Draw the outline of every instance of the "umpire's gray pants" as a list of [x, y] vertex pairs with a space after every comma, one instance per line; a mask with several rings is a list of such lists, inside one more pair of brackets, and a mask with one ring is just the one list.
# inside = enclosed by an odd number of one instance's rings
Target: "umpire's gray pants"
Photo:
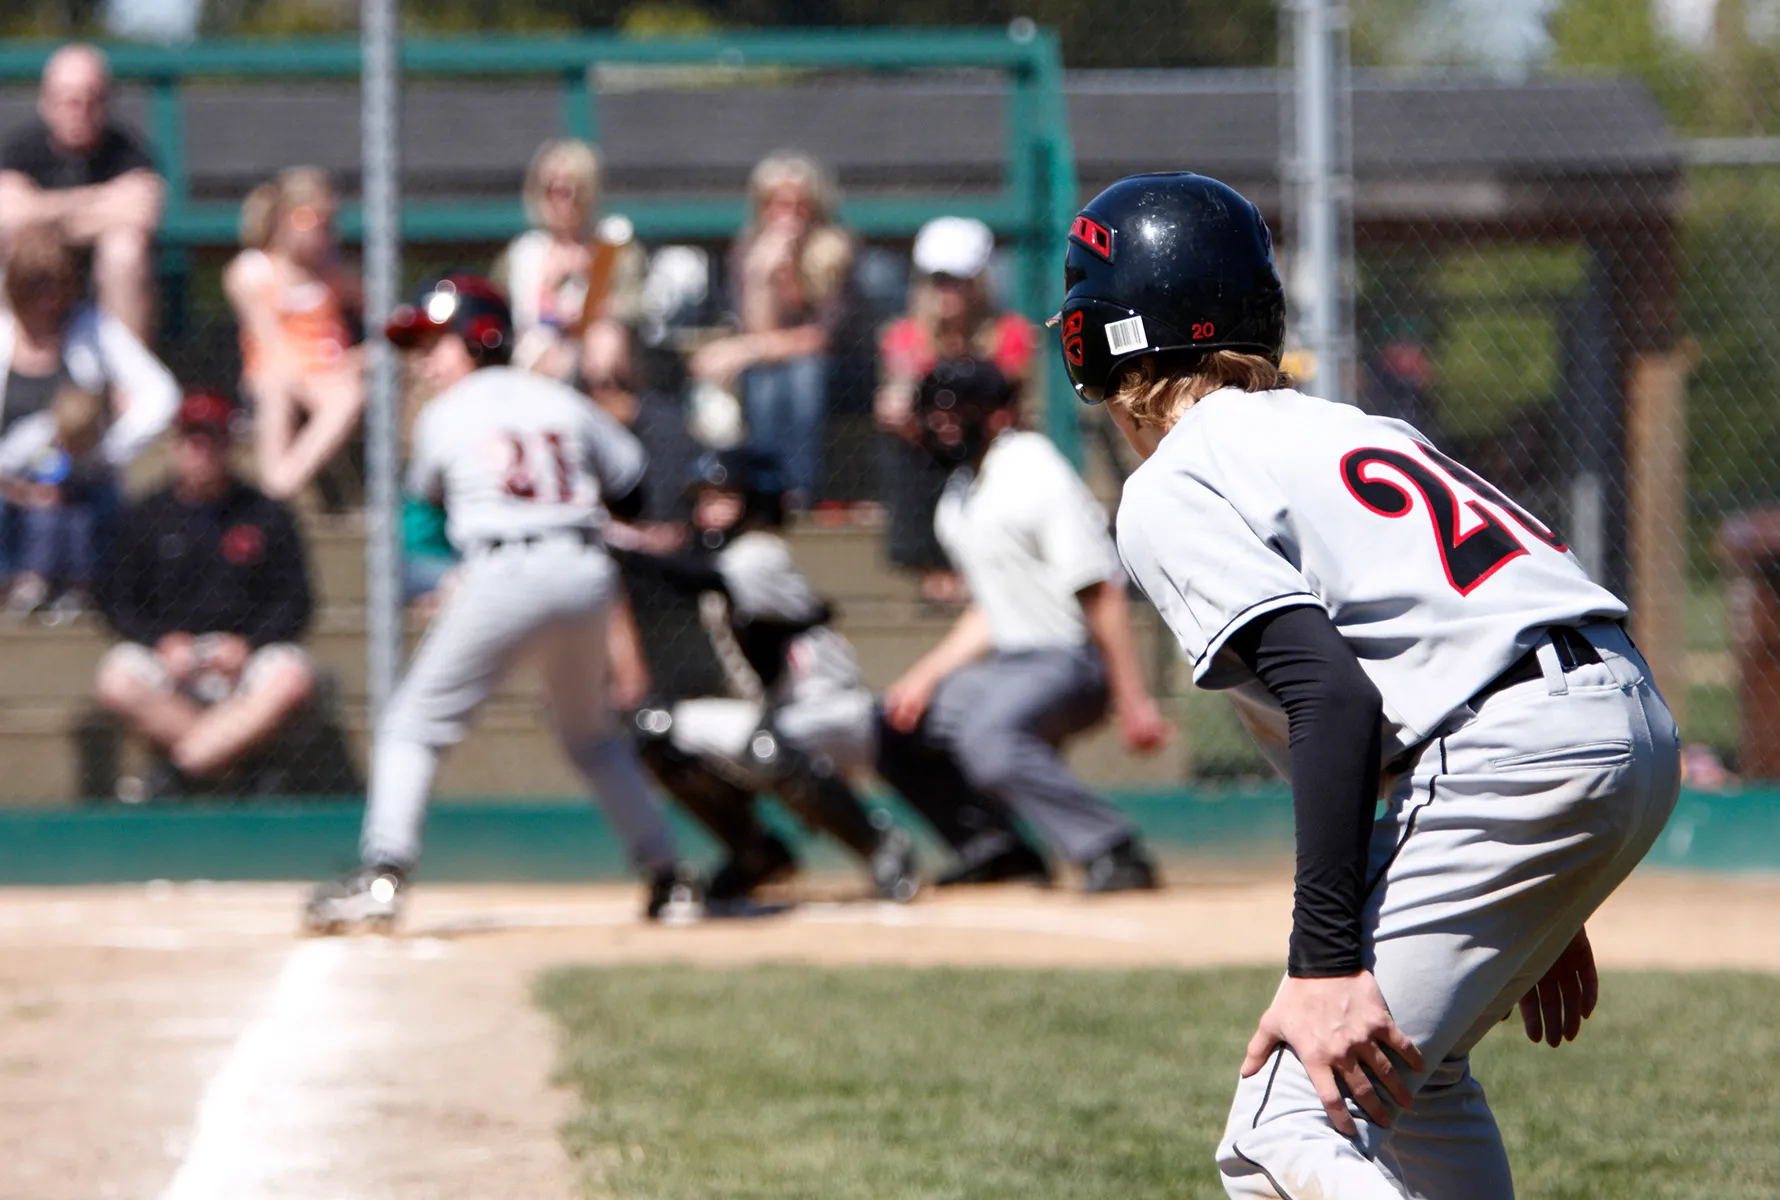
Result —
[[1066, 737], [1096, 725], [1107, 714], [1108, 696], [1104, 664], [1095, 646], [1000, 652], [955, 671], [938, 685], [921, 731], [951, 756], [972, 787], [1022, 816], [1042, 833], [1056, 852], [1073, 861], [1083, 864], [1133, 836], [1128, 822], [1077, 779], [1060, 758], [1057, 747]]
[[631, 744], [611, 719], [607, 689], [607, 626], [618, 575], [607, 554], [567, 539], [552, 539], [533, 546], [515, 545], [473, 557], [462, 566], [457, 584], [427, 632], [380, 725], [372, 757], [368, 802], [360, 850], [366, 863], [411, 866], [418, 858], [428, 796], [442, 751], [462, 740], [479, 708], [523, 655], [536, 655], [543, 675], [552, 726], [561, 747], [587, 781], [638, 867], [648, 872], [671, 864], [676, 856], [671, 833], [653, 798]]

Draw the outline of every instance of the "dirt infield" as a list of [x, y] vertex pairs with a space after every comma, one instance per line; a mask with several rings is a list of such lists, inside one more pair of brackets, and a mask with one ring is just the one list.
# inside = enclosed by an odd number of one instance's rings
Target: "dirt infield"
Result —
[[[806, 888], [807, 902], [774, 917], [660, 929], [637, 924], [635, 890], [612, 887], [443, 887], [418, 889], [404, 938], [309, 942], [292, 936], [301, 887], [266, 884], [0, 890], [0, 1196], [10, 1200], [349, 1198], [572, 1197], [574, 1176], [555, 1135], [569, 1101], [550, 1087], [554, 1034], [528, 998], [537, 970], [565, 962], [687, 961], [717, 965], [773, 960], [851, 963], [1184, 967], [1281, 962], [1289, 918], [1289, 880], [1282, 874], [1199, 869], [1188, 884], [1158, 895], [1096, 899], [1023, 888], [969, 890], [901, 908], [844, 900], [844, 884]], [[1780, 970], [1780, 879], [1717, 879], [1649, 873], [1634, 879], [1590, 924], [1603, 967]]]

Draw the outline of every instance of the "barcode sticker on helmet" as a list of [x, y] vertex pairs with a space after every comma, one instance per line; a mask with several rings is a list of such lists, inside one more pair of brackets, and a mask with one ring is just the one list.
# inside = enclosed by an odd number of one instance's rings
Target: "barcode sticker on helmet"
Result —
[[1126, 319], [1111, 323], [1104, 327], [1111, 354], [1118, 355], [1145, 348], [1148, 344], [1147, 336], [1141, 316], [1135, 315]]

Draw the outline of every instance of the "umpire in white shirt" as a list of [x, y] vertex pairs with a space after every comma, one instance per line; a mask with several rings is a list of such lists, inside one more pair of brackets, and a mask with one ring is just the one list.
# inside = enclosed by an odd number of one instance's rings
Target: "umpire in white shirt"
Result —
[[955, 466], [935, 516], [938, 539], [968, 584], [971, 602], [947, 637], [886, 691], [880, 772], [924, 814], [957, 851], [962, 865], [940, 883], [1049, 877], [1048, 866], [1017, 833], [1009, 814], [1017, 814], [1040, 832], [1056, 853], [1081, 867], [1084, 891], [1100, 892], [1157, 887], [1155, 870], [1126, 820], [1076, 778], [1058, 756], [1061, 741], [1102, 721], [1110, 704], [1126, 744], [1144, 753], [1161, 747], [1171, 732], [1146, 688], [1135, 650], [1120, 563], [1101, 507], [1047, 437], [1018, 429], [1017, 391], [991, 364], [963, 358], [939, 364], [921, 387], [917, 408], [924, 440], [936, 457]]

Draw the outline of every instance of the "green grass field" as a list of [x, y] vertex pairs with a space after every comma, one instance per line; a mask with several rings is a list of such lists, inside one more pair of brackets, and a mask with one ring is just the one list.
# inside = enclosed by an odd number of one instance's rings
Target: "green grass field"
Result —
[[[923, 1198], [1055, 1200], [1221, 1197], [1210, 1159], [1243, 1045], [1278, 976], [1270, 971], [1149, 972], [855, 969], [771, 966], [737, 970], [660, 967], [568, 968], [546, 975], [537, 994], [564, 1031], [563, 1077], [583, 1098], [564, 1134], [583, 1171], [588, 1194], [634, 1200]], [[1487, 1038], [1475, 1061], [1505, 1130], [1523, 1199], [1750, 1198], [1780, 1196], [1780, 990], [1771, 976], [1618, 974], [1603, 980], [1603, 1005], [1578, 1042], [1555, 1052], [1528, 1044], [1514, 1024]]]

